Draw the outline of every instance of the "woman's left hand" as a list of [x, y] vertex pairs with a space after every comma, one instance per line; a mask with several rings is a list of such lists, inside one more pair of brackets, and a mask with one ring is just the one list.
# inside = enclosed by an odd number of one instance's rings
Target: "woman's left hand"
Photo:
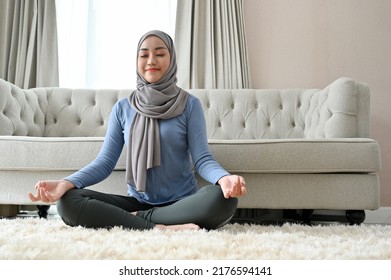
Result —
[[228, 175], [219, 179], [218, 184], [220, 185], [223, 192], [225, 198], [235, 197], [239, 197], [244, 195], [247, 194], [247, 190], [245, 181], [243, 177], [242, 176], [234, 175]]

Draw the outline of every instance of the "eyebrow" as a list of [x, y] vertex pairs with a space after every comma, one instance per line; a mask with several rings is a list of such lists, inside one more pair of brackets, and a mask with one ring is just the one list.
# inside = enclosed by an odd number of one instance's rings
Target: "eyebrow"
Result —
[[[156, 47], [155, 50], [166, 49], [168, 49], [166, 47], [162, 46], [158, 47]], [[138, 51], [147, 51], [150, 49], [146, 48], [142, 48]]]

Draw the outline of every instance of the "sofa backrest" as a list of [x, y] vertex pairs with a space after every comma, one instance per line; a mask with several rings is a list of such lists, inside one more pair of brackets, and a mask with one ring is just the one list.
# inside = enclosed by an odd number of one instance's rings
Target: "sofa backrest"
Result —
[[133, 90], [128, 89], [124, 90], [116, 90], [112, 89], [104, 90], [75, 89], [57, 88], [40, 88], [24, 90], [4, 80], [0, 79], [0, 135], [60, 137], [75, 137], [104, 136], [107, 128], [108, 119], [112, 108], [117, 100], [129, 96]]
[[358, 83], [349, 78], [344, 77], [337, 80], [324, 89], [286, 89], [282, 90], [268, 89], [205, 90], [199, 89], [189, 91], [200, 99], [205, 113], [208, 139], [273, 139], [296, 138], [306, 138], [369, 137], [369, 88], [366, 84]]
[[67, 136], [74, 137], [79, 137], [104, 136], [107, 128], [108, 121], [112, 108], [117, 101], [130, 95], [133, 90], [120, 90], [108, 89], [102, 90], [80, 89], [53, 88], [48, 91], [47, 96], [48, 103], [46, 113], [46, 119], [44, 136], [49, 137], [63, 137]]
[[[356, 82], [349, 78], [340, 78], [322, 90], [316, 89], [287, 89], [281, 90], [267, 89], [209, 90], [193, 89], [188, 92], [199, 98], [204, 109], [207, 126], [208, 139], [268, 139], [303, 138], [367, 137], [369, 134], [369, 89], [367, 85]], [[52, 88], [42, 88], [23, 90], [5, 81], [0, 79], [0, 135], [60, 137], [104, 136], [112, 107], [118, 100], [131, 95], [132, 89], [118, 90], [111, 89], [103, 90]]]

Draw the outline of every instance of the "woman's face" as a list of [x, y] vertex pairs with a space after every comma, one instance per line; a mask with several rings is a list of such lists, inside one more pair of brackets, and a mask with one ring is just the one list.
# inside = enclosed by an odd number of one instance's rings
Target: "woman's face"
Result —
[[138, 55], [137, 63], [138, 71], [145, 80], [150, 83], [156, 83], [161, 79], [168, 69], [170, 64], [170, 54], [168, 48], [162, 40], [156, 36], [148, 36], [143, 42], [140, 48]]

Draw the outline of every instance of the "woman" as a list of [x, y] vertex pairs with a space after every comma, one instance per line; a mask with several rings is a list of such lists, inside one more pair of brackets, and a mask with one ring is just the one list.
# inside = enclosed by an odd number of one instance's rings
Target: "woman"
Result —
[[[54, 181], [40, 181], [36, 185], [37, 194], [28, 193], [29, 197], [32, 201], [57, 202], [57, 209], [64, 222], [71, 226], [81, 226], [93, 228], [108, 228], [116, 226], [132, 229], [150, 229], [154, 228], [179, 230], [204, 228], [215, 229], [227, 223], [233, 215], [237, 206], [237, 197], [247, 194], [245, 182], [241, 176], [231, 175], [214, 160], [208, 148], [203, 110], [199, 100], [176, 85], [176, 56], [173, 42], [169, 35], [161, 31], [152, 31], [145, 34], [139, 41], [137, 53], [137, 88], [130, 97], [118, 101], [113, 107], [103, 146], [97, 158], [84, 168], [62, 180]], [[125, 144], [128, 146], [126, 179], [127, 177], [128, 196], [124, 196], [101, 193], [84, 188], [106, 179], [113, 170]], [[195, 170], [212, 185], [198, 188], [192, 167], [191, 160], [193, 161]]]

